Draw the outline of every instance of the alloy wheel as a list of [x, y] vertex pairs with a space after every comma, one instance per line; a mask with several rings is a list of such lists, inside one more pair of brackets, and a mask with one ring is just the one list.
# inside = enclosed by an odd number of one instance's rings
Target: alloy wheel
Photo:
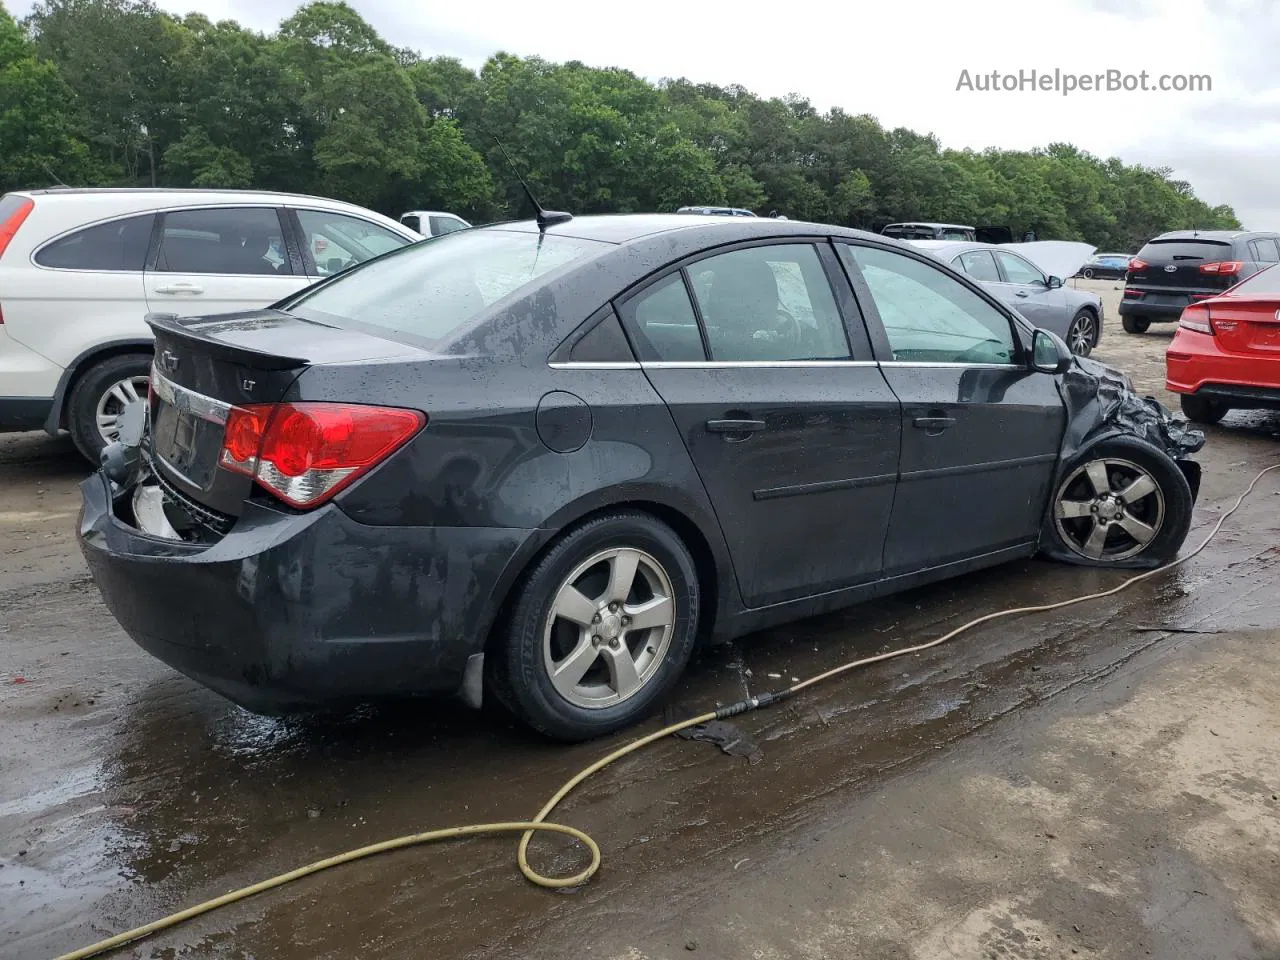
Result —
[[1087, 357], [1091, 351], [1094, 343], [1095, 325], [1092, 315], [1083, 312], [1073, 323], [1068, 335], [1069, 346], [1073, 354]]
[[104, 442], [109, 444], [119, 439], [121, 426], [120, 420], [125, 408], [132, 402], [145, 398], [148, 387], [148, 378], [143, 376], [120, 380], [113, 384], [100, 396], [96, 408], [96, 426]]
[[1094, 561], [1120, 561], [1141, 553], [1159, 534], [1165, 519], [1165, 502], [1162, 490], [1150, 472], [1129, 460], [1107, 457], [1090, 461], [1076, 468], [1061, 485], [1054, 506], [1055, 523], [1063, 542], [1078, 555]]
[[676, 617], [675, 602], [670, 578], [657, 559], [642, 550], [622, 547], [600, 551], [576, 567], [557, 590], [543, 630], [543, 662], [553, 686], [564, 699], [577, 706], [596, 709], [615, 705], [631, 698], [651, 681], [669, 653]]

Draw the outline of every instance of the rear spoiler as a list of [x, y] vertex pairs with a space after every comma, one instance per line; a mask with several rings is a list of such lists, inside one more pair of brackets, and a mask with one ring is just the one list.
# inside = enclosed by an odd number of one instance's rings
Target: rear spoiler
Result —
[[189, 347], [216, 358], [250, 366], [259, 370], [289, 370], [306, 366], [311, 362], [306, 358], [288, 356], [275, 352], [261, 351], [243, 343], [215, 334], [233, 334], [239, 331], [250, 331], [257, 328], [261, 317], [278, 315], [278, 311], [264, 310], [253, 314], [230, 317], [180, 317], [176, 314], [167, 312], [148, 312], [144, 319], [157, 336], [177, 340]]

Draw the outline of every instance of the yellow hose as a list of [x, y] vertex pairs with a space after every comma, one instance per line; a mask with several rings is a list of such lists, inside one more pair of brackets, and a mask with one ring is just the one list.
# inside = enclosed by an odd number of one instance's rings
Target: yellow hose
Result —
[[[603, 856], [595, 840], [581, 829], [545, 820], [561, 801], [586, 779], [625, 756], [681, 730], [717, 719], [723, 711], [712, 711], [675, 723], [625, 744], [577, 773], [554, 793], [532, 820], [465, 825], [398, 837], [342, 853], [250, 885], [61, 956], [55, 960], [85, 960], [206, 913], [333, 867], [385, 852], [437, 841], [493, 833], [522, 833], [516, 857], [520, 871], [533, 884], [552, 889], [576, 886], [588, 881], [599, 869]], [[936, 647], [985, 622], [1009, 616], [1050, 611], [1114, 595], [1143, 580], [1181, 564], [1201, 553], [1266, 474], [1280, 468], [1280, 463], [1261, 470], [1195, 549], [1164, 566], [1130, 577], [1113, 588], [1057, 602], [998, 611], [976, 618], [934, 640], [849, 662], [795, 684], [776, 695], [762, 697], [762, 706], [851, 670]], [[541, 831], [567, 835], [581, 842], [590, 853], [590, 862], [583, 870], [569, 877], [554, 878], [539, 873], [528, 863], [527, 850], [534, 833]], [[753, 701], [734, 713], [753, 709], [757, 704]]]

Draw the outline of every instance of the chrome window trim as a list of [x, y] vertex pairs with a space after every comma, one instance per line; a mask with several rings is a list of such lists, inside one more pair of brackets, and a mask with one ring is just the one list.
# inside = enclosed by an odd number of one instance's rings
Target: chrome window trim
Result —
[[903, 368], [925, 368], [1022, 370], [1027, 368], [1017, 364], [946, 362], [850, 360], [806, 360], [802, 361], [637, 361], [568, 361], [548, 362], [548, 368], [556, 370], [598, 370], [687, 369], [717, 369], [820, 368], [853, 367], [858, 368], [888, 366]]
[[555, 370], [638, 370], [642, 367], [641, 363], [634, 361], [549, 361], [548, 366]]
[[934, 362], [886, 360], [882, 362], [883, 366], [907, 367], [912, 368], [943, 368], [968, 369], [1019, 370], [1028, 369], [1016, 363], [1003, 364], [995, 363]]
[[162, 375], [153, 363], [150, 374], [152, 390], [164, 401], [177, 409], [189, 412], [202, 419], [221, 424], [226, 424], [231, 409], [231, 405], [219, 400], [205, 396], [175, 383]]

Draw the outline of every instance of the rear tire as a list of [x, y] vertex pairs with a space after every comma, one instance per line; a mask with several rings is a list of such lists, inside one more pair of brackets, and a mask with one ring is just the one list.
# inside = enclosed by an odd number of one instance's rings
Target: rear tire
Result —
[[1168, 455], [1142, 440], [1124, 437], [1103, 441], [1086, 450], [1065, 468], [1050, 507], [1042, 537], [1042, 550], [1053, 558], [1085, 566], [1147, 569], [1161, 566], [1175, 558], [1190, 529], [1194, 500], [1185, 475]]
[[1190, 421], [1200, 424], [1211, 425], [1219, 423], [1231, 407], [1221, 401], [1201, 396], [1182, 394], [1180, 398], [1180, 406], [1183, 413]]
[[70, 394], [67, 405], [67, 427], [77, 448], [95, 467], [99, 464], [101, 452], [107, 444], [118, 437], [119, 429], [118, 419], [126, 402], [136, 398], [145, 399], [151, 364], [151, 355], [131, 353], [109, 357], [94, 364], [80, 374]]
[[1125, 332], [1132, 334], [1142, 334], [1146, 332], [1150, 325], [1151, 321], [1144, 317], [1140, 317], [1128, 315], [1122, 317], [1122, 325]]
[[[678, 681], [696, 644], [700, 592], [694, 560], [676, 533], [655, 518], [640, 512], [620, 511], [594, 518], [560, 538], [523, 579], [500, 637], [503, 648], [492, 653], [500, 661], [490, 675], [495, 697], [539, 733], [564, 741], [581, 741], [608, 734], [643, 719]], [[643, 619], [652, 625], [632, 626]]]
[[1094, 279], [1094, 272], [1092, 268], [1084, 268], [1082, 276], [1087, 279]]

